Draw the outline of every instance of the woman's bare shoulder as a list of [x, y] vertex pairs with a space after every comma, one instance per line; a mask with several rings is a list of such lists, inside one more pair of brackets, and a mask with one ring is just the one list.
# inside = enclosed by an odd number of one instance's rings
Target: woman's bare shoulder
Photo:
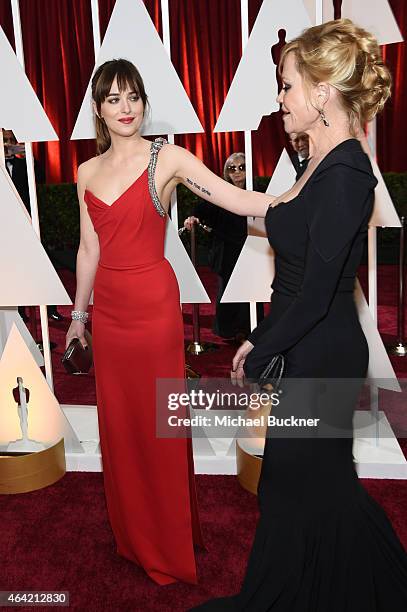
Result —
[[85, 181], [86, 183], [87, 178], [96, 172], [100, 165], [101, 160], [99, 155], [91, 158], [82, 163], [78, 166], [77, 173], [78, 181]]
[[161, 153], [162, 157], [166, 157], [169, 159], [173, 159], [178, 156], [188, 155], [192, 155], [184, 148], [178, 145], [167, 142], [164, 142], [166, 143], [162, 146]]
[[175, 172], [179, 168], [187, 163], [196, 162], [202, 162], [185, 148], [175, 144], [170, 143], [166, 143], [162, 148], [160, 153], [163, 164]]

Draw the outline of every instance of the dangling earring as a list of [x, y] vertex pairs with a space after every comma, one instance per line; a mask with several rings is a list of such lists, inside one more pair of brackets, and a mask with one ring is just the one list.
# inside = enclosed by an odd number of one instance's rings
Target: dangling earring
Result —
[[324, 109], [322, 109], [318, 111], [320, 115], [320, 118], [325, 126], [328, 127], [330, 125], [327, 119], [323, 110]]

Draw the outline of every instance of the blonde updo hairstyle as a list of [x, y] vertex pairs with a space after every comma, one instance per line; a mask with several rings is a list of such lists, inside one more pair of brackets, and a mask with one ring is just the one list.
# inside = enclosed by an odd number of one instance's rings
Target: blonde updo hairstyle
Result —
[[373, 35], [356, 25], [350, 19], [337, 19], [305, 30], [301, 35], [284, 46], [280, 57], [279, 72], [281, 74], [285, 58], [290, 51], [294, 53], [298, 70], [304, 80], [306, 86], [315, 85], [321, 82], [327, 82], [339, 91], [342, 105], [348, 114], [351, 134], [356, 136], [365, 123], [373, 119], [382, 109], [391, 92], [392, 79], [389, 70], [383, 63], [379, 44]]

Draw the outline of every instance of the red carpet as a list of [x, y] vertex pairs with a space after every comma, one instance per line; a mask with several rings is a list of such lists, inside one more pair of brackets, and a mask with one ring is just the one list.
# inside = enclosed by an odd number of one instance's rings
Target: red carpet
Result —
[[[132, 611], [181, 612], [211, 596], [231, 594], [239, 588], [255, 527], [257, 514], [256, 497], [242, 490], [233, 476], [197, 476], [198, 498], [208, 552], [197, 552], [199, 586], [193, 586], [180, 583], [158, 588], [138, 567], [116, 555], [113, 537], [107, 519], [101, 474], [68, 473], [61, 481], [43, 490], [22, 495], [0, 496], [0, 514], [2, 518], [2, 528], [0, 532], [0, 547], [2, 558], [0, 590], [65, 590], [70, 592], [71, 610], [86, 611]], [[405, 519], [406, 483], [391, 481], [370, 481], [363, 482], [371, 494], [382, 504], [403, 542], [407, 546]]]
[[[91, 611], [183, 611], [211, 596], [231, 594], [239, 588], [254, 531], [257, 513], [256, 498], [243, 490], [233, 476], [197, 476], [197, 486], [207, 552], [197, 552], [199, 586], [181, 584], [159, 587], [152, 583], [138, 567], [116, 555], [114, 542], [107, 518], [103, 489], [102, 474], [68, 473], [61, 481], [43, 490], [21, 495], [0, 496], [0, 514], [2, 521], [0, 548], [2, 559], [0, 590], [66, 590], [70, 592], [71, 609]], [[59, 362], [62, 354], [67, 321], [50, 324], [51, 339], [58, 344], [53, 352], [55, 392], [60, 403], [94, 404], [95, 398], [93, 374], [83, 377], [70, 377], [63, 372]], [[370, 493], [385, 509], [403, 543], [407, 548], [407, 528], [405, 520], [405, 509], [407, 501], [407, 481], [365, 480], [364, 484]], [[213, 308], [211, 304], [201, 307], [201, 341], [215, 341], [220, 347], [218, 351], [197, 357], [188, 356], [188, 362], [203, 375], [222, 376], [227, 374], [236, 346], [214, 337], [210, 331]], [[395, 313], [397, 276], [395, 266], [380, 266], [379, 271], [379, 326], [382, 333], [389, 336], [395, 333]], [[203, 269], [203, 280], [212, 299], [216, 289], [214, 275]], [[391, 358], [399, 378], [407, 375], [407, 359]], [[184, 306], [186, 338], [191, 339], [191, 306]], [[72, 296], [74, 289], [74, 279], [71, 273], [62, 271], [63, 282]], [[365, 286], [365, 270], [361, 270], [361, 282]], [[68, 316], [70, 308], [64, 307], [59, 310]]]

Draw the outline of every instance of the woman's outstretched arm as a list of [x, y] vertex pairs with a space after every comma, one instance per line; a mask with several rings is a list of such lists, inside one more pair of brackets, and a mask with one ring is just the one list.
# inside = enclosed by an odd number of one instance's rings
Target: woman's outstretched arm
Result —
[[206, 167], [200, 160], [183, 148], [175, 145], [168, 145], [163, 149], [167, 149], [168, 160], [171, 164], [176, 183], [181, 183], [197, 195], [211, 203], [219, 206], [236, 214], [244, 216], [265, 217], [269, 205], [275, 200], [274, 196], [257, 192], [240, 189], [220, 178]]

